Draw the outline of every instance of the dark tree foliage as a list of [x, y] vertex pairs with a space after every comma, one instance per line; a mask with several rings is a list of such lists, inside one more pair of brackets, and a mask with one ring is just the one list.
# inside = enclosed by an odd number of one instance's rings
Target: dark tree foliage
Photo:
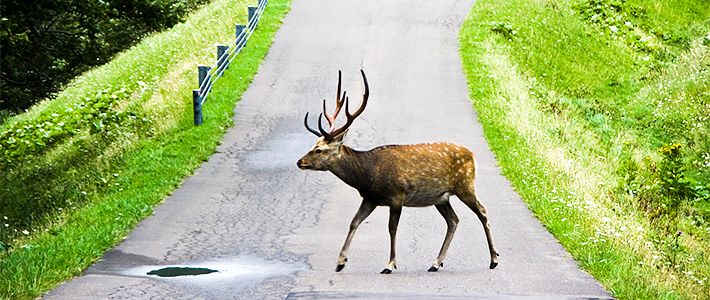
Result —
[[54, 93], [70, 80], [93, 66], [105, 63], [115, 54], [131, 46], [148, 33], [170, 27], [181, 21], [185, 14], [208, 0], [120, 0], [116, 1], [90, 0], [1, 0], [0, 5], [0, 111], [5, 110], [15, 112], [28, 108], [38, 101]]

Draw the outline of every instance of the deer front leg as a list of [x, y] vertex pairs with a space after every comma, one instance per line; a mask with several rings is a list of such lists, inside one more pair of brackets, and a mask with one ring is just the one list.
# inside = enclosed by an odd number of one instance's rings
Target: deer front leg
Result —
[[393, 205], [394, 206], [390, 206], [389, 226], [390, 242], [390, 256], [389, 261], [385, 269], [384, 269], [379, 273], [383, 274], [391, 274], [393, 269], [397, 269], [396, 264], [395, 245], [396, 235], [398, 224], [400, 218], [402, 207]]
[[451, 204], [447, 201], [446, 203], [440, 204], [435, 205], [436, 208], [444, 218], [447, 224], [447, 230], [445, 238], [439, 253], [436, 259], [428, 270], [428, 272], [434, 272], [438, 271], [440, 267], [443, 267], [443, 261], [447, 253], [449, 246], [457, 227], [459, 220], [455, 212], [451, 206]]
[[363, 200], [357, 212], [353, 218], [350, 225], [349, 231], [346, 238], [345, 242], [342, 248], [338, 259], [336, 268], [336, 272], [340, 272], [344, 267], [347, 260], [347, 253], [354, 234], [360, 223], [368, 217], [377, 206], [368, 202], [363, 199]]

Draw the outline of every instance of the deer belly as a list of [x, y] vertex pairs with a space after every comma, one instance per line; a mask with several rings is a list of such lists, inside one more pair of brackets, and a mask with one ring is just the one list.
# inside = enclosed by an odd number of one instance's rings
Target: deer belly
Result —
[[424, 207], [438, 204], [443, 203], [449, 200], [451, 193], [447, 192], [437, 191], [412, 191], [407, 193], [405, 202], [403, 206], [412, 207]]

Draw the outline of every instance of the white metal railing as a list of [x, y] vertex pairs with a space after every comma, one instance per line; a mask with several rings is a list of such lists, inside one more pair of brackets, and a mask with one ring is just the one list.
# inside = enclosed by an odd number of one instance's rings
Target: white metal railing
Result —
[[202, 65], [198, 66], [198, 78], [199, 88], [193, 91], [193, 102], [194, 124], [199, 125], [203, 123], [202, 111], [202, 107], [209, 95], [215, 82], [222, 76], [224, 72], [234, 60], [244, 47], [256, 28], [267, 4], [268, 0], [257, 0], [259, 4], [255, 7], [248, 7], [248, 20], [247, 25], [236, 25], [235, 40], [229, 46], [221, 45], [217, 45], [217, 61], [210, 67]]

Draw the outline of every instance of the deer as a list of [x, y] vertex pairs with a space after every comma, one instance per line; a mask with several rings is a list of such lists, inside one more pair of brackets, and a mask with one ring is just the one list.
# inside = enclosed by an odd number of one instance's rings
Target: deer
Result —
[[[363, 200], [352, 220], [344, 243], [337, 259], [336, 272], [342, 271], [348, 259], [347, 254], [355, 232], [363, 221], [379, 206], [389, 207], [389, 219], [390, 255], [386, 267], [379, 273], [390, 274], [396, 267], [395, 243], [398, 224], [403, 207], [423, 207], [434, 206], [446, 221], [447, 229], [445, 237], [437, 257], [428, 271], [437, 272], [442, 266], [459, 220], [449, 201], [450, 196], [455, 195], [476, 214], [483, 226], [490, 255], [490, 269], [494, 269], [498, 264], [498, 253], [494, 245], [486, 208], [479, 200], [474, 185], [476, 173], [476, 159], [472, 152], [463, 146], [445, 142], [402, 145], [383, 145], [364, 152], [355, 150], [343, 144], [343, 140], [354, 120], [362, 114], [368, 102], [369, 88], [365, 72], [361, 69], [364, 91], [360, 105], [352, 115], [349, 109], [349, 98], [345, 91], [341, 92], [341, 71], [338, 72], [338, 81], [334, 114], [328, 114], [326, 108], [326, 99], [323, 100], [323, 111], [318, 117], [318, 131], [308, 125], [308, 111], [304, 119], [305, 128], [319, 138], [307, 153], [297, 161], [297, 166], [303, 170], [329, 171], [341, 180], [358, 191]], [[343, 126], [336, 128], [336, 119], [342, 108], [344, 103], [346, 120]], [[321, 126], [324, 115], [329, 126], [327, 131]]]

